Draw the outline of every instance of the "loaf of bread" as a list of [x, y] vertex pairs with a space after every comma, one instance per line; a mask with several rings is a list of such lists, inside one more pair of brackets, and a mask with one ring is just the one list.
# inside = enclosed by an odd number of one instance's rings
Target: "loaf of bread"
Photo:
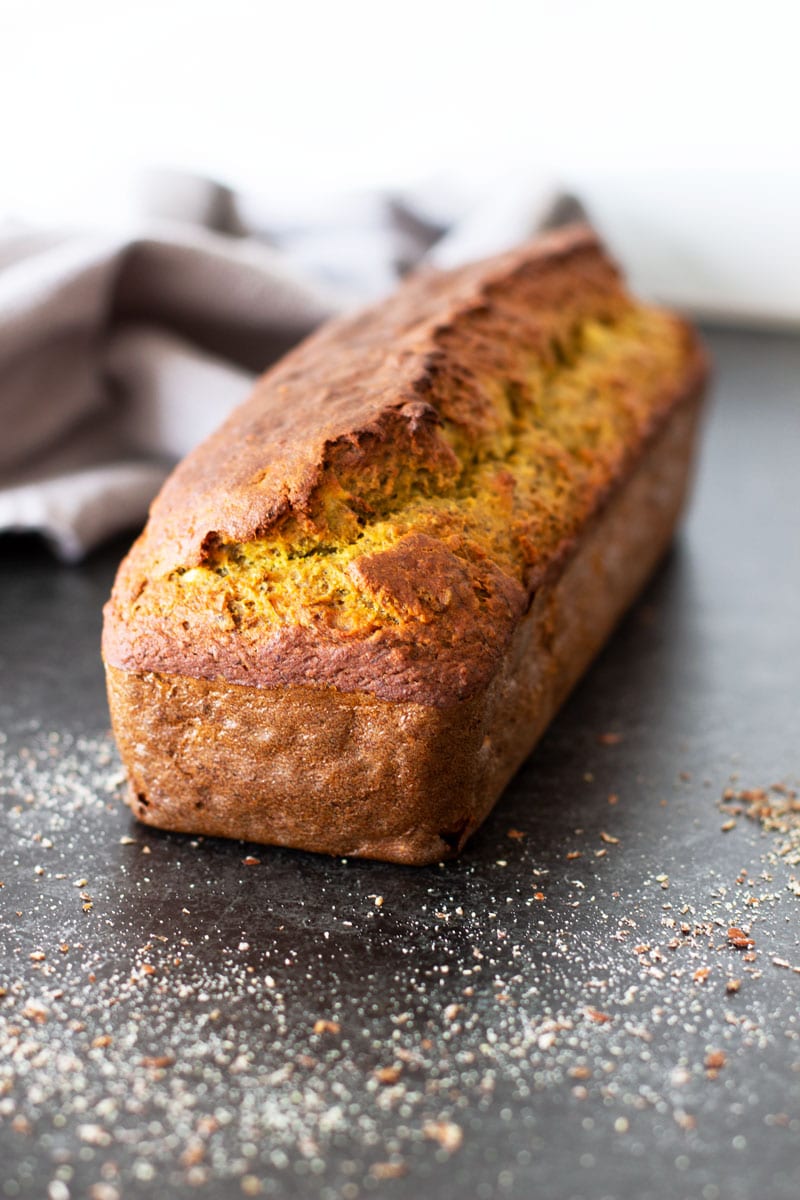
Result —
[[591, 231], [576, 225], [492, 260], [445, 273], [420, 272], [376, 307], [330, 322], [271, 369], [222, 427], [179, 465], [152, 506], [148, 525], [123, 563], [106, 609], [103, 648], [113, 726], [129, 779], [131, 807], [142, 821], [167, 829], [417, 864], [452, 856], [481, 822], [668, 547], [685, 495], [707, 363], [696, 336], [680, 318], [633, 301]]

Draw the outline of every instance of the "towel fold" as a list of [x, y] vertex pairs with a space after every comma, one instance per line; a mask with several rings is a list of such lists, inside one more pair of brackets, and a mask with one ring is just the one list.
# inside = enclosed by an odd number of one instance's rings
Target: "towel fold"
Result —
[[280, 251], [257, 240], [227, 236], [187, 224], [150, 222], [144, 231], [127, 235], [63, 234], [0, 231], [0, 420], [5, 435], [0, 441], [0, 529], [42, 532], [64, 559], [77, 559], [108, 534], [142, 522], [151, 499], [173, 462], [219, 424], [229, 410], [244, 397], [257, 374], [341, 306], [329, 289], [307, 279]]

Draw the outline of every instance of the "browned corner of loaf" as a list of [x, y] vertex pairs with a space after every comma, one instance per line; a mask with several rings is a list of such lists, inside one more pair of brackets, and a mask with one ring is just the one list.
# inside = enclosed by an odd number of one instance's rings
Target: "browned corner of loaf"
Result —
[[438, 861], [456, 854], [479, 819], [471, 792], [480, 727], [470, 706], [445, 715], [418, 705], [399, 705], [369, 697], [309, 688], [266, 689], [133, 672], [107, 665], [108, 693], [113, 725], [129, 781], [128, 804], [142, 822], [185, 833], [232, 837], [344, 856], [369, 857], [416, 865]]

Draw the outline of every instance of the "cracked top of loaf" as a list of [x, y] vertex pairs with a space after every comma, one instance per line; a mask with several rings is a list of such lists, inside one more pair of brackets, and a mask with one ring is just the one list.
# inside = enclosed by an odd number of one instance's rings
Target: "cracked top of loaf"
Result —
[[579, 225], [549, 235], [510, 253], [447, 273], [417, 273], [378, 306], [329, 322], [263, 376], [248, 400], [178, 466], [153, 504], [147, 526], [121, 567], [105, 614], [104, 657], [116, 667], [260, 686], [315, 685], [443, 706], [474, 694], [490, 680], [537, 587], [579, 541], [581, 530], [629, 473], [677, 403], [698, 392], [706, 369], [696, 336], [678, 317], [632, 301], [590, 229]]

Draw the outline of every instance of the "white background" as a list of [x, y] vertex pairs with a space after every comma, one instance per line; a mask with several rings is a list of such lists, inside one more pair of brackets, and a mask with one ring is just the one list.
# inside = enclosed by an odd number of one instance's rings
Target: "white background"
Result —
[[143, 166], [172, 165], [208, 172], [259, 195], [294, 195], [379, 184], [405, 187], [421, 180], [476, 192], [513, 187], [516, 177], [539, 171], [581, 190], [635, 272], [656, 277], [656, 292], [672, 274], [688, 275], [702, 309], [704, 289], [729, 291], [734, 309], [751, 297], [753, 312], [800, 320], [800, 153], [800, 28], [793, 3], [701, 0], [583, 0], [452, 2], [261, 0], [125, 0], [0, 0], [0, 212], [46, 222], [113, 221], [131, 205], [132, 183]]

